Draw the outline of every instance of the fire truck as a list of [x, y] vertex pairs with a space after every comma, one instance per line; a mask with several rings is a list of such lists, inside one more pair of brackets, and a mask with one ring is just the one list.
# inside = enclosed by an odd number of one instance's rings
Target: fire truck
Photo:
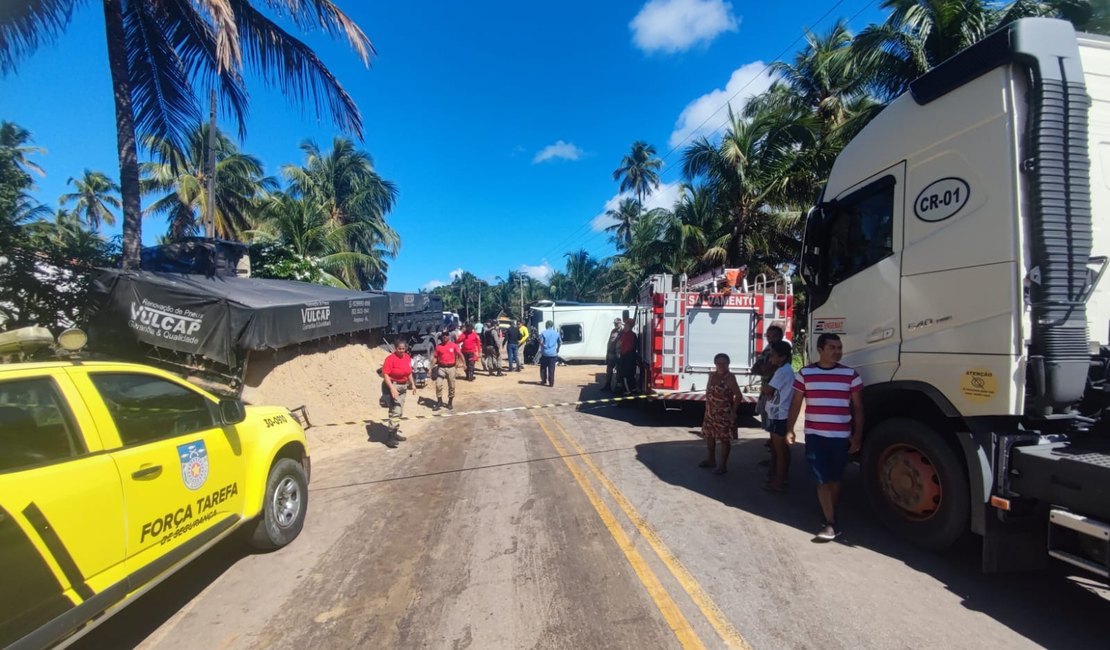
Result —
[[664, 274], [651, 275], [641, 286], [636, 318], [640, 346], [641, 372], [640, 386], [644, 394], [654, 394], [666, 401], [704, 401], [706, 385], [710, 374], [715, 370], [714, 357], [722, 352], [730, 356], [730, 369], [740, 384], [747, 402], [755, 403], [759, 396], [759, 377], [751, 374], [751, 367], [765, 346], [764, 332], [771, 324], [782, 327], [787, 341], [793, 340], [793, 295], [789, 272], [773, 278], [760, 274], [749, 284], [745, 268], [737, 269], [718, 269], [694, 278]]

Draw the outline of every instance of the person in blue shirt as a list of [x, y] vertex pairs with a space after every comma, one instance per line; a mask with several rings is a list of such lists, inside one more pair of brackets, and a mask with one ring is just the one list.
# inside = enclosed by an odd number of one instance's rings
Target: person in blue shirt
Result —
[[540, 373], [541, 385], [554, 386], [555, 369], [559, 351], [561, 347], [561, 337], [554, 327], [553, 321], [548, 320], [546, 324], [546, 328], [540, 335], [541, 356], [540, 363]]

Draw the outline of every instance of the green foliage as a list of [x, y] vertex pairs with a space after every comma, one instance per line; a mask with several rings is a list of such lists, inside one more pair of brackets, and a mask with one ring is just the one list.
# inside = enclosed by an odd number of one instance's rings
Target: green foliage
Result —
[[344, 272], [353, 269], [369, 278], [380, 278], [383, 284], [388, 267], [385, 258], [389, 253], [379, 247], [368, 251], [352, 247], [352, 242], [363, 242], [371, 226], [360, 220], [344, 224], [331, 219], [327, 206], [309, 197], [299, 197], [277, 191], [262, 203], [259, 219], [260, 228], [251, 233], [260, 245], [256, 247], [261, 258], [257, 274], [262, 277], [286, 278], [358, 289], [360, 285], [345, 281]]
[[[253, 77], [279, 90], [290, 99], [312, 107], [318, 116], [329, 116], [345, 132], [362, 137], [363, 123], [355, 102], [311, 48], [273, 21], [275, 17], [309, 33], [319, 31], [347, 42], [367, 67], [374, 48], [362, 30], [330, 0], [234, 0], [230, 2], [160, 2], [105, 0], [99, 4], [104, 14], [111, 76], [116, 102], [126, 267], [138, 268], [141, 239], [140, 190], [134, 141], [150, 137], [184, 150], [187, 134], [200, 120], [198, 96], [219, 95], [225, 111], [238, 123], [240, 137], [246, 134], [247, 93], [244, 74], [249, 67]], [[67, 30], [77, 3], [72, 0], [40, 0], [33, 2], [6, 2], [0, 14], [0, 74], [15, 72], [20, 62]]]
[[89, 288], [95, 268], [117, 264], [119, 244], [105, 240], [87, 227], [76, 214], [59, 209], [50, 220], [44, 218], [49, 209], [34, 202], [27, 193], [34, 188], [31, 172], [41, 173], [41, 169], [29, 156], [42, 151], [32, 146], [29, 132], [9, 122], [0, 123], [0, 328], [9, 329], [30, 325], [46, 326], [56, 333], [65, 327], [82, 324], [89, 313]]
[[344, 250], [353, 255], [350, 262], [334, 269], [348, 286], [359, 288], [380, 288], [384, 285], [388, 259], [396, 255], [400, 247], [400, 237], [386, 221], [386, 216], [396, 203], [398, 191], [395, 185], [378, 174], [368, 153], [357, 149], [348, 138], [334, 138], [331, 150], [323, 151], [315, 142], [307, 141], [300, 146], [306, 157], [303, 166], [287, 165], [283, 171], [288, 182], [290, 195], [318, 207], [328, 222], [343, 233], [345, 238]]
[[98, 231], [102, 222], [113, 226], [116, 219], [113, 209], [118, 210], [123, 206], [119, 198], [120, 187], [104, 173], [86, 169], [80, 178], [69, 178], [66, 184], [74, 186], [74, 192], [65, 194], [58, 201], [63, 206], [71, 202], [76, 203], [73, 210], [93, 231]]
[[[141, 164], [143, 194], [157, 196], [146, 210], [146, 215], [158, 215], [166, 219], [170, 236], [176, 238], [194, 235], [203, 230], [202, 219], [208, 209], [208, 197], [206, 189], [208, 178], [209, 126], [202, 123], [188, 132], [184, 148], [167, 138], [147, 137], [143, 144], [152, 154], [152, 160]], [[217, 129], [214, 140], [215, 168], [214, 196], [215, 200], [214, 231], [217, 238], [239, 240], [252, 226], [252, 216], [266, 192], [276, 188], [276, 180], [265, 175], [259, 158], [241, 152], [228, 136]]]
[[[800, 248], [802, 216], [817, 195], [842, 148], [884, 107], [884, 102], [905, 91], [912, 80], [1000, 26], [1026, 16], [1057, 16], [1073, 21], [1080, 30], [1107, 32], [1109, 0], [1075, 0], [992, 2], [977, 0], [884, 0], [888, 18], [855, 36], [841, 20], [822, 34], [807, 32], [805, 45], [788, 61], [774, 62], [771, 67], [776, 79], [769, 91], [749, 101], [742, 114], [731, 114], [721, 135], [694, 141], [682, 151], [682, 191], [674, 205], [645, 212], [641, 206], [659, 185], [662, 163], [652, 145], [637, 139], [612, 175], [621, 193], [631, 194], [606, 214], [612, 223], [606, 229], [618, 253], [602, 261], [583, 250], [565, 254], [566, 269], [554, 272], [545, 284], [528, 277], [527, 302], [542, 299], [634, 302], [644, 279], [655, 273], [694, 275], [718, 267], [748, 266], [749, 274], [772, 273], [795, 259]], [[493, 309], [505, 310], [507, 292], [520, 289], [512, 272], [490, 286], [465, 273], [448, 286], [435, 289], [448, 307], [475, 316], [478, 295], [483, 296], [481, 318], [491, 317]], [[795, 277], [795, 342], [803, 351], [807, 306], [801, 281]]]

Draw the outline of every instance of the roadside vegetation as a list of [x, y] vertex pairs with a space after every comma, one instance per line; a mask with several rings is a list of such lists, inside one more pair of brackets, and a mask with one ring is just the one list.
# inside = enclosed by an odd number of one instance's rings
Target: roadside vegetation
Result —
[[[1080, 31], [1110, 34], [1110, 2], [1099, 0], [987, 2], [980, 0], [883, 0], [887, 19], [853, 34], [842, 20], [823, 32], [806, 34], [805, 45], [789, 60], [772, 62], [768, 71], [776, 80], [768, 91], [748, 102], [741, 113], [729, 112], [721, 133], [697, 138], [662, 156], [653, 145], [637, 139], [612, 174], [624, 199], [607, 213], [609, 238], [617, 254], [601, 259], [583, 249], [564, 254], [565, 268], [555, 270], [546, 282], [524, 278], [525, 302], [536, 299], [634, 302], [641, 282], [652, 273], [695, 274], [719, 267], [747, 267], [749, 277], [779, 272], [797, 258], [805, 212], [813, 204], [840, 150], [889, 102], [909, 88], [909, 82], [1001, 26], [1023, 17], [1050, 16], [1071, 20]], [[487, 283], [464, 271], [448, 285], [433, 289], [450, 309], [480, 319], [520, 312], [520, 272], [514, 271]], [[653, 193], [660, 188], [665, 168], [679, 168], [680, 194], [673, 206], [645, 209]], [[798, 285], [795, 316], [800, 326], [806, 319], [804, 293]]]
[[[261, 5], [297, 30], [321, 29], [347, 44], [367, 66], [375, 50], [363, 31], [329, 0], [225, 3], [233, 20], [223, 20], [200, 2], [105, 2], [109, 59], [116, 99], [120, 170], [88, 170], [68, 181], [69, 191], [53, 206], [33, 199], [42, 154], [27, 125], [0, 122], [0, 309], [7, 324], [68, 322], [83, 310], [82, 301], [51, 289], [59, 279], [44, 269], [65, 268], [74, 286], [87, 282], [78, 271], [99, 266], [138, 267], [143, 225], [163, 228], [162, 242], [204, 233], [208, 207], [207, 180], [215, 173], [213, 231], [217, 237], [249, 244], [254, 274], [363, 289], [383, 287], [402, 240], [388, 222], [399, 188], [376, 172], [371, 156], [357, 145], [363, 129], [357, 106], [314, 53], [254, 5]], [[561, 255], [553, 272], [541, 280], [514, 269], [488, 282], [464, 271], [433, 291], [470, 320], [519, 313], [522, 300], [634, 301], [641, 281], [651, 273], [694, 274], [722, 266], [746, 266], [750, 275], [776, 272], [796, 258], [804, 212], [815, 199], [836, 155], [861, 128], [916, 77], [1002, 25], [1026, 16], [1058, 16], [1072, 21], [1082, 30], [1110, 34], [1110, 1], [1094, 0], [988, 2], [981, 0], [883, 0], [887, 19], [853, 34], [842, 20], [823, 32], [806, 34], [805, 45], [789, 60], [771, 63], [772, 88], [728, 116], [723, 129], [662, 154], [648, 142], [637, 139], [612, 172], [622, 198], [607, 214], [607, 234], [617, 253], [606, 258], [580, 247]], [[333, 121], [342, 133], [327, 146], [306, 140], [296, 161], [272, 172], [236, 144], [246, 131], [246, 70]], [[23, 4], [0, 17], [0, 74], [13, 73], [21, 61], [62, 34], [82, 3], [61, 0]], [[239, 133], [210, 131], [199, 108], [214, 96]], [[672, 206], [645, 208], [672, 169], [681, 186]], [[108, 240], [100, 230], [119, 221], [123, 235]], [[800, 293], [796, 317], [804, 320], [804, 298]]]

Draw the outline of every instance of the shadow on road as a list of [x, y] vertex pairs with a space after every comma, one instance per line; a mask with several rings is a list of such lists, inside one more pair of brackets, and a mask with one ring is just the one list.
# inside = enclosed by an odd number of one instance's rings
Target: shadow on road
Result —
[[[684, 427], [694, 430], [700, 430], [704, 416], [704, 403], [697, 401], [670, 401], [650, 400], [642, 397], [632, 401], [598, 406], [584, 405], [580, 407], [579, 411], [598, 417], [619, 421], [639, 427], [657, 427], [661, 426]], [[601, 390], [606, 376], [603, 370], [594, 375], [594, 381], [588, 384], [580, 385], [579, 401], [617, 397], [621, 394]], [[745, 413], [738, 417], [737, 424], [740, 428], [759, 427], [759, 421]]]
[[[145, 640], [233, 566], [250, 553], [242, 534], [232, 534], [176, 573], [168, 578], [70, 646], [73, 650], [99, 650], [105, 648], [133, 648]], [[187, 642], [182, 639], [168, 639], [164, 645], [173, 646]]]
[[[960, 597], [965, 608], [987, 615], [1043, 647], [1106, 648], [1105, 628], [1097, 623], [1110, 613], [1110, 604], [1083, 584], [1086, 578], [1074, 576], [1062, 564], [1037, 572], [986, 576], [980, 569], [981, 543], [971, 534], [947, 552], [938, 553], [921, 550], [887, 533], [874, 520], [863, 494], [858, 465], [851, 465], [846, 476], [839, 518], [845, 531], [838, 543], [863, 548], [900, 560], [913, 569], [923, 572], [942, 582], [948, 590]], [[637, 458], [662, 481], [692, 491], [763, 518], [776, 521], [812, 535], [822, 523], [802, 444], [794, 446], [790, 474], [791, 488], [784, 494], [769, 493], [762, 489], [766, 470], [758, 463], [768, 455], [761, 439], [746, 439], [734, 443], [726, 476], [716, 476], [696, 465], [706, 454], [703, 440], [641, 444], [636, 447]]]

